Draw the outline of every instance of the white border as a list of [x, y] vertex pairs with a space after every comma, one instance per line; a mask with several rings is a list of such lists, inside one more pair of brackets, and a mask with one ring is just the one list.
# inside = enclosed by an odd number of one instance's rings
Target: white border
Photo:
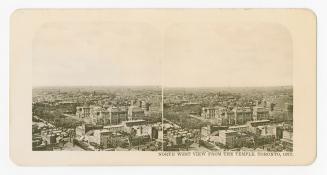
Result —
[[[280, 174], [322, 174], [327, 171], [327, 167], [323, 165], [327, 160], [327, 144], [324, 127], [327, 122], [327, 97], [327, 84], [324, 75], [327, 75], [327, 49], [324, 48], [327, 46], [327, 22], [327, 16], [327, 6], [326, 1], [322, 0], [311, 1], [299, 0], [282, 0], [270, 1], [265, 3], [260, 0], [222, 0], [215, 3], [209, 0], [201, 3], [188, 3], [182, 0], [177, 3], [173, 3], [172, 1], [162, 0], [158, 3], [151, 2], [150, 0], [145, 0], [131, 3], [127, 3], [127, 0], [119, 1], [112, 1], [106, 4], [104, 0], [95, 2], [91, 0], [67, 0], [60, 3], [53, 0], [33, 0], [29, 3], [18, 0], [12, 1], [4, 0], [0, 2], [0, 39], [0, 115], [0, 136], [1, 140], [0, 145], [0, 166], [1, 174], [61, 174], [79, 174], [79, 175], [99, 173], [114, 174], [166, 174], [170, 173], [177, 174], [227, 174], [231, 175], [236, 174]], [[53, 8], [110, 8], [114, 7], [119, 8], [132, 8], [136, 7], [157, 8], [185, 8], [183, 7], [192, 8], [308, 8], [313, 10], [316, 14], [318, 18], [318, 60], [317, 71], [318, 87], [317, 91], [318, 95], [318, 112], [317, 130], [318, 144], [318, 155], [315, 163], [309, 166], [293, 167], [278, 167], [274, 166], [270, 167], [263, 166], [259, 167], [252, 166], [248, 167], [233, 166], [217, 167], [152, 167], [106, 167], [101, 168], [91, 167], [82, 168], [70, 167], [42, 167], [44, 168], [34, 167], [26, 168], [15, 165], [9, 158], [9, 63], [9, 16], [16, 8], [44, 8], [42, 7]]]

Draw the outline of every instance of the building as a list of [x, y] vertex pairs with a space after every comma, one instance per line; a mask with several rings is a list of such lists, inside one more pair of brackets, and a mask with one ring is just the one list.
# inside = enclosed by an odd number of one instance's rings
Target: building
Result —
[[269, 112], [269, 120], [271, 120], [277, 122], [281, 122], [285, 121], [285, 116], [287, 115], [285, 111], [282, 110], [282, 109], [278, 107], [274, 107], [274, 109], [270, 111]]
[[163, 131], [161, 126], [159, 125], [154, 125], [153, 127], [152, 125], [151, 138], [156, 140], [160, 142], [164, 141], [163, 140]]
[[135, 120], [144, 119], [145, 117], [145, 113], [143, 109], [139, 107], [135, 106], [130, 106], [128, 109], [128, 119], [131, 120]]
[[213, 119], [219, 117], [217, 116], [218, 112], [217, 110], [219, 109], [212, 107], [203, 107], [201, 112], [201, 116], [206, 119]]
[[163, 128], [161, 122], [160, 124], [156, 124], [152, 126], [151, 137], [153, 139], [159, 142], [163, 142]]
[[159, 127], [152, 127], [151, 136], [152, 139], [158, 139], [159, 137], [159, 132], [161, 128]]
[[91, 123], [95, 125], [104, 125], [104, 118], [106, 117], [104, 117], [102, 112], [104, 112], [102, 108], [99, 106], [91, 106], [90, 109], [90, 113]]
[[152, 127], [151, 125], [147, 125], [145, 121], [143, 120], [130, 120], [132, 121], [127, 121], [123, 122], [124, 130], [125, 132], [129, 133], [134, 136], [140, 136], [149, 135], [151, 138], [152, 134]]
[[76, 107], [76, 116], [79, 118], [88, 118], [90, 115], [90, 107], [86, 106], [78, 106], [80, 107]]
[[123, 120], [122, 125], [124, 125], [124, 127], [131, 127], [141, 125], [145, 125], [146, 123], [146, 121], [144, 120], [132, 120], [128, 121], [124, 121]]
[[[124, 121], [122, 124], [124, 127], [124, 131], [128, 133], [130, 133], [134, 135], [142, 135], [149, 130], [150, 130], [149, 128], [145, 128], [146, 126], [146, 121], [144, 120], [132, 120], [128, 121]], [[151, 135], [150, 133], [149, 135]]]
[[128, 112], [127, 110], [123, 108], [112, 107], [108, 109], [109, 113], [108, 118], [109, 116], [107, 123], [109, 125], [116, 125], [120, 124], [124, 121], [127, 121], [128, 119]]
[[253, 118], [254, 122], [256, 120], [265, 120], [269, 119], [269, 110], [268, 108], [259, 106], [255, 106], [254, 108], [253, 106]]
[[219, 131], [219, 133], [218, 140], [217, 140], [219, 144], [221, 144], [228, 148], [234, 148], [237, 142], [237, 138], [238, 134], [236, 131], [230, 130], [223, 130]]
[[235, 112], [231, 110], [227, 109], [223, 109], [225, 110], [222, 110], [222, 113], [221, 111], [218, 119], [218, 123], [221, 125], [226, 126], [235, 125]]
[[145, 111], [149, 111], [150, 107], [150, 103], [149, 103], [145, 101], [141, 101], [141, 109]]
[[289, 103], [285, 103], [285, 109], [284, 110], [289, 112], [293, 112], [293, 104]]
[[252, 110], [248, 107], [242, 107], [244, 108], [237, 107], [239, 108], [235, 108], [233, 109], [235, 117], [235, 119], [234, 120], [236, 125], [242, 125], [249, 121], [251, 121], [253, 118], [253, 114]]
[[188, 131], [181, 129], [177, 130], [171, 129], [167, 131], [167, 137], [168, 143], [172, 146], [178, 146], [185, 145], [191, 143], [191, 139], [193, 136], [193, 134]]
[[48, 145], [54, 144], [57, 143], [57, 139], [55, 139], [59, 136], [57, 134], [51, 133], [49, 134], [47, 134], [46, 139]]
[[262, 126], [268, 125], [270, 124], [270, 120], [256, 120], [258, 121], [253, 121], [247, 122], [248, 127], [249, 127], [248, 131], [253, 133], [256, 134], [257, 134], [258, 130], [257, 132], [257, 127]]
[[94, 125], [86, 124], [82, 124], [84, 125], [78, 126], [76, 127], [75, 132], [77, 137], [81, 137], [85, 136], [86, 133], [91, 130], [97, 129], [101, 129], [104, 127], [100, 125]]
[[139, 126], [127, 127], [125, 128], [125, 132], [129, 133], [133, 136], [142, 136], [147, 135], [151, 136], [152, 134], [152, 128], [151, 126], [143, 125], [137, 125]]
[[268, 125], [264, 125], [262, 126], [258, 126], [257, 129], [256, 135], [257, 134], [261, 136], [276, 136], [276, 127], [274, 126]]
[[243, 146], [247, 147], [251, 147], [254, 146], [254, 137], [246, 133], [237, 133], [236, 142], [234, 146], [240, 148], [245, 147]]
[[95, 130], [91, 130], [86, 133], [85, 138], [88, 142], [90, 144], [94, 143], [103, 148], [108, 148], [108, 145], [112, 132], [111, 132], [106, 129], [97, 129]]
[[206, 119], [216, 119], [218, 125], [228, 126], [233, 125], [242, 125], [249, 121], [253, 120], [253, 112], [251, 108], [249, 107], [238, 107], [233, 109], [225, 107], [203, 107], [202, 109], [201, 116]]
[[230, 130], [232, 130], [238, 132], [247, 132], [249, 128], [249, 126], [247, 125], [239, 125], [235, 126], [231, 126], [227, 128]]
[[201, 137], [204, 138], [205, 138], [211, 135], [213, 132], [221, 130], [225, 130], [229, 128], [227, 126], [211, 125], [207, 125], [209, 126], [202, 127], [201, 130]]
[[124, 126], [122, 125], [110, 125], [108, 126], [107, 126], [102, 127], [110, 132], [117, 132], [124, 131]]
[[287, 151], [292, 151], [293, 149], [293, 131], [291, 130], [284, 130], [283, 133], [283, 138], [281, 140], [282, 144]]
[[208, 137], [211, 133], [210, 127], [206, 126], [204, 127], [202, 127], [201, 130], [201, 137], [204, 138]]
[[286, 113], [285, 120], [288, 121], [292, 121], [293, 119], [293, 104], [289, 103], [285, 103], [285, 109], [284, 109]]
[[97, 106], [91, 106], [90, 109], [90, 117], [92, 124], [97, 125], [116, 125], [121, 124], [122, 121], [124, 121], [128, 120], [128, 111], [124, 108], [111, 107], [107, 109]]
[[205, 119], [214, 119], [218, 122], [215, 122], [219, 125], [227, 126], [228, 125], [234, 125], [235, 123], [235, 115], [233, 111], [225, 107], [203, 107], [201, 110], [201, 116]]
[[283, 133], [283, 139], [293, 140], [293, 131], [291, 130], [284, 130]]
[[136, 146], [140, 147], [140, 146], [145, 144], [146, 143], [150, 142], [151, 140], [150, 136], [148, 135], [142, 135], [144, 136], [139, 136], [133, 137], [130, 139], [130, 143], [132, 146]]
[[128, 139], [126, 135], [119, 132], [123, 130], [123, 126], [121, 125], [115, 125], [113, 126], [106, 126], [101, 129], [96, 129], [90, 130], [85, 134], [84, 138], [90, 145], [95, 147], [97, 149], [103, 149], [121, 147], [127, 147], [128, 145]]
[[283, 138], [283, 130], [284, 130], [282, 126], [277, 126], [276, 129], [276, 139], [279, 140]]

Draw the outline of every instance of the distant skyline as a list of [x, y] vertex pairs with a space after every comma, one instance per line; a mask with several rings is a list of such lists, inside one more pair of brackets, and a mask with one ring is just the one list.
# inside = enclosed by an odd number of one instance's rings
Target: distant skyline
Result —
[[44, 86], [33, 86], [33, 88], [72, 88], [76, 87], [77, 88], [89, 88], [96, 87], [94, 88], [105, 87], [113, 88], [120, 87], [137, 87], [135, 88], [144, 87], [149, 87], [168, 88], [208, 88], [262, 88], [279, 87], [288, 87], [292, 88], [293, 86], [294, 85], [289, 85], [263, 86], [186, 86], [170, 86], [152, 85], [92, 85], [94, 86], [86, 85], [65, 85], [61, 86], [59, 85], [55, 86], [51, 85], [46, 85]]
[[151, 86], [178, 87], [257, 87], [280, 86], [292, 86], [292, 40], [286, 28], [278, 24], [266, 23], [210, 23], [206, 24], [190, 23], [178, 23], [170, 26], [162, 33], [150, 25], [143, 23], [49, 23], [41, 27], [35, 36], [33, 44], [33, 87], [52, 86]]

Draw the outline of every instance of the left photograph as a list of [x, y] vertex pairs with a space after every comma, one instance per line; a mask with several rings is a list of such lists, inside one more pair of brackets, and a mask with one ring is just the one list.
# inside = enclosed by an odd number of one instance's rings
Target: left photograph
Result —
[[32, 65], [33, 86], [32, 91], [32, 151], [161, 151], [163, 142], [162, 117], [162, 100], [160, 50], [162, 41], [160, 31], [146, 23], [118, 22], [97, 22], [91, 21], [89, 22], [56, 22], [46, 23], [40, 27], [33, 40]]

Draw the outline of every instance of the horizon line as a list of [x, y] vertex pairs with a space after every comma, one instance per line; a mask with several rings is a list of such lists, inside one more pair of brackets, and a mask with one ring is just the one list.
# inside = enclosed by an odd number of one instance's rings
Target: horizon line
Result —
[[32, 86], [32, 88], [42, 88], [59, 87], [57, 88], [64, 87], [153, 87], [172, 88], [253, 88], [258, 87], [256, 88], [265, 87], [293, 87], [293, 85], [263, 85], [245, 86], [173, 86], [155, 85], [39, 85], [37, 86]]

